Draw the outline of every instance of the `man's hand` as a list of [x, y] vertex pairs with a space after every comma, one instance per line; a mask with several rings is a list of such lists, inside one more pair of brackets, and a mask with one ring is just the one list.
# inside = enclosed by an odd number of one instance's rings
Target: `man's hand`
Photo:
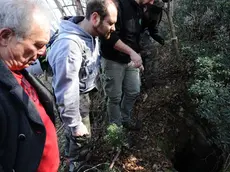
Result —
[[115, 49], [130, 56], [131, 60], [131, 62], [127, 65], [132, 66], [138, 68], [142, 65], [142, 59], [140, 55], [134, 51], [134, 50], [124, 43], [119, 39], [116, 43], [115, 42], [114, 49]]
[[[129, 64], [128, 62], [128, 66], [136, 67], [135, 66], [135, 65], [133, 61], [132, 60]], [[139, 68], [142, 73], [144, 70], [144, 66], [142, 65], [138, 67], [135, 68]]]
[[72, 136], [76, 137], [79, 136], [89, 135], [88, 129], [86, 127], [82, 122], [81, 124], [77, 126], [76, 130], [73, 132], [72, 130]]
[[130, 65], [134, 67], [138, 68], [142, 66], [142, 59], [140, 55], [134, 51], [133, 50], [130, 54], [131, 62], [134, 62], [128, 65]]
[[142, 73], [144, 70], [144, 66], [142, 64], [139, 68]]

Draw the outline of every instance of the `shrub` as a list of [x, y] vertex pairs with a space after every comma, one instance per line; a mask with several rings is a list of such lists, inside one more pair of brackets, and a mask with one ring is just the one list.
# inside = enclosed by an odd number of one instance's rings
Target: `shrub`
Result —
[[230, 32], [230, 1], [222, 0], [180, 0], [175, 13], [175, 19], [177, 26], [178, 36], [181, 42], [182, 52], [187, 57], [194, 62], [193, 75], [189, 84], [189, 94], [191, 95], [192, 103], [196, 105], [195, 113], [195, 117], [200, 120], [201, 124], [210, 124], [206, 126], [211, 134], [208, 136], [210, 140], [221, 148], [226, 150], [230, 150], [230, 81], [230, 60], [229, 56], [230, 52]]
[[123, 129], [123, 127], [120, 127], [115, 124], [111, 124], [107, 127], [107, 131], [105, 137], [104, 136], [105, 142], [106, 140], [108, 144], [111, 145], [116, 148], [122, 148], [120, 147], [124, 144], [125, 140], [125, 137]]

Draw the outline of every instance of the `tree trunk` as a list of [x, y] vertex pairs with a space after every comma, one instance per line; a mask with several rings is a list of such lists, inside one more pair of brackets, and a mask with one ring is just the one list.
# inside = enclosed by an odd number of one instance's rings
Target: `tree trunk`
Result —
[[168, 1], [167, 6], [167, 7], [162, 9], [165, 11], [168, 21], [170, 29], [171, 39], [173, 48], [177, 59], [179, 59], [180, 56], [179, 51], [178, 44], [178, 40], [177, 38], [175, 29], [172, 17], [172, 13], [173, 9], [171, 8], [170, 1]]

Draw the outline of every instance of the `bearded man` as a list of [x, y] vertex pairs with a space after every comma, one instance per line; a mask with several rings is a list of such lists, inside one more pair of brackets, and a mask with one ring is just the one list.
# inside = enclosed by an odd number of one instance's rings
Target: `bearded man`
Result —
[[66, 138], [66, 156], [69, 162], [69, 171], [71, 172], [79, 168], [87, 159], [87, 155], [89, 152], [89, 143], [91, 134], [90, 129], [90, 124], [89, 113], [90, 103], [89, 92], [95, 88], [95, 81], [99, 68], [99, 53], [98, 36], [108, 39], [113, 31], [115, 31], [115, 24], [117, 20], [117, 10], [116, 3], [112, 0], [89, 0], [87, 4], [85, 17], [72, 17], [67, 20], [62, 20], [60, 26], [58, 36], [52, 45], [50, 50], [48, 53], [48, 61], [52, 69], [53, 75], [53, 80], [52, 84], [61, 118], [64, 123], [66, 128], [65, 132]]

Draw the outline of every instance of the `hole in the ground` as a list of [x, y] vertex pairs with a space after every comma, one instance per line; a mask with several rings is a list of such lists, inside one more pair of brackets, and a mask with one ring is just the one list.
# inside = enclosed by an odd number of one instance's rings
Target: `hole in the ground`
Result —
[[184, 145], [182, 149], [176, 151], [175, 156], [173, 161], [174, 165], [174, 168], [179, 172], [218, 172], [222, 169], [223, 163], [222, 151], [219, 149], [214, 145], [210, 145], [206, 142], [200, 140], [196, 139], [191, 139]]

